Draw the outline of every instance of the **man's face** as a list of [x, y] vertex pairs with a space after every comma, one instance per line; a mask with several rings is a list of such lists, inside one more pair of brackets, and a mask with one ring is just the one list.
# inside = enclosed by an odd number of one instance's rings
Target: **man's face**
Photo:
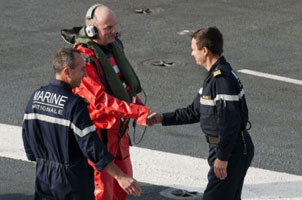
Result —
[[205, 51], [204, 46], [200, 51], [197, 46], [197, 41], [193, 38], [191, 41], [191, 45], [192, 51], [191, 55], [194, 56], [195, 60], [197, 65], [204, 66], [205, 62], [206, 62], [205, 55]]
[[97, 43], [101, 45], [105, 46], [115, 41], [116, 33], [117, 33], [116, 28], [116, 18], [114, 14], [113, 13], [109, 13], [109, 14], [105, 16], [100, 20], [96, 22], [96, 27], [98, 31], [98, 36]]
[[75, 59], [75, 68], [71, 69], [70, 67], [69, 70], [70, 85], [72, 88], [79, 87], [84, 76], [85, 77], [86, 75], [85, 64], [80, 54], [78, 53], [74, 53]]

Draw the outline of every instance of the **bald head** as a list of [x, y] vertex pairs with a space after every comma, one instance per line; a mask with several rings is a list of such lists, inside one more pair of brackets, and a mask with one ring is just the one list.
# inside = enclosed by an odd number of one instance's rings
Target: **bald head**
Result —
[[[97, 4], [89, 8], [86, 15], [86, 25], [93, 25], [97, 22], [101, 21], [106, 20], [106, 18], [114, 16], [115, 18], [115, 15], [113, 11], [111, 9], [104, 5], [100, 4]], [[93, 8], [94, 6], [94, 10]]]
[[107, 7], [103, 5], [99, 4], [94, 10], [91, 15], [93, 17], [90, 19], [86, 19], [86, 26], [95, 26], [97, 30], [98, 34], [98, 38], [94, 39], [93, 41], [101, 45], [105, 46], [115, 41], [116, 33], [116, 17], [113, 11]]
[[97, 22], [105, 20], [108, 20], [108, 18], [112, 18], [113, 16], [115, 19], [115, 15], [113, 11], [107, 7], [105, 6], [100, 6], [95, 9], [94, 17], [95, 17]]

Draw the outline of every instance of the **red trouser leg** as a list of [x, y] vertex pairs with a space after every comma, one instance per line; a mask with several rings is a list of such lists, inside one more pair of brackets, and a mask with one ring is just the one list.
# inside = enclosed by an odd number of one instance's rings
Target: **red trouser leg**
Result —
[[[107, 131], [108, 137], [107, 148], [110, 153], [115, 157], [114, 162], [123, 172], [131, 176], [132, 176], [132, 166], [130, 158], [129, 147], [129, 137], [127, 132], [120, 140], [119, 137], [119, 126], [115, 129], [111, 129]], [[120, 187], [115, 179], [114, 179], [106, 172], [104, 170], [100, 172], [95, 169], [95, 200], [126, 200], [127, 194]]]

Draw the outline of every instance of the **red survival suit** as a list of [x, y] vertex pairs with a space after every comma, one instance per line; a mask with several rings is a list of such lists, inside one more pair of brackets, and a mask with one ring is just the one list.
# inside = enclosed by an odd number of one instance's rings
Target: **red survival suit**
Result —
[[[127, 174], [132, 176], [132, 166], [130, 158], [129, 147], [131, 145], [127, 126], [121, 137], [121, 120], [129, 120], [129, 118], [136, 119], [138, 124], [145, 125], [147, 116], [149, 112], [149, 108], [147, 107], [130, 103], [120, 100], [109, 94], [105, 84], [101, 81], [98, 73], [101, 73], [104, 77], [104, 73], [102, 69], [102, 64], [96, 57], [95, 52], [83, 44], [76, 44], [74, 48], [80, 51], [84, 55], [90, 58], [94, 62], [86, 62], [86, 70], [87, 76], [83, 79], [80, 87], [74, 89], [74, 92], [86, 99], [89, 103], [88, 109], [91, 119], [97, 130], [100, 139], [107, 145], [107, 149], [115, 158], [114, 163], [122, 169]], [[94, 167], [95, 187], [95, 200], [126, 200], [127, 195], [119, 186], [116, 180], [104, 171], [101, 172], [97, 170], [91, 162], [88, 162]], [[116, 68], [115, 58], [111, 56], [107, 59], [119, 77], [122, 78], [123, 75]], [[132, 103], [136, 100], [139, 101], [137, 97], [131, 97]], [[129, 86], [125, 86], [126, 90], [129, 91]]]

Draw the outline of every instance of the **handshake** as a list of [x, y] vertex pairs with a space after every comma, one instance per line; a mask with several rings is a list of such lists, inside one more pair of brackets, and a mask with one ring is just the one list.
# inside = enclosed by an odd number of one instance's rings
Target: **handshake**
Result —
[[163, 114], [159, 114], [154, 112], [150, 114], [149, 114], [146, 121], [147, 126], [149, 126], [149, 127], [154, 125], [157, 124], [161, 123], [163, 119]]

